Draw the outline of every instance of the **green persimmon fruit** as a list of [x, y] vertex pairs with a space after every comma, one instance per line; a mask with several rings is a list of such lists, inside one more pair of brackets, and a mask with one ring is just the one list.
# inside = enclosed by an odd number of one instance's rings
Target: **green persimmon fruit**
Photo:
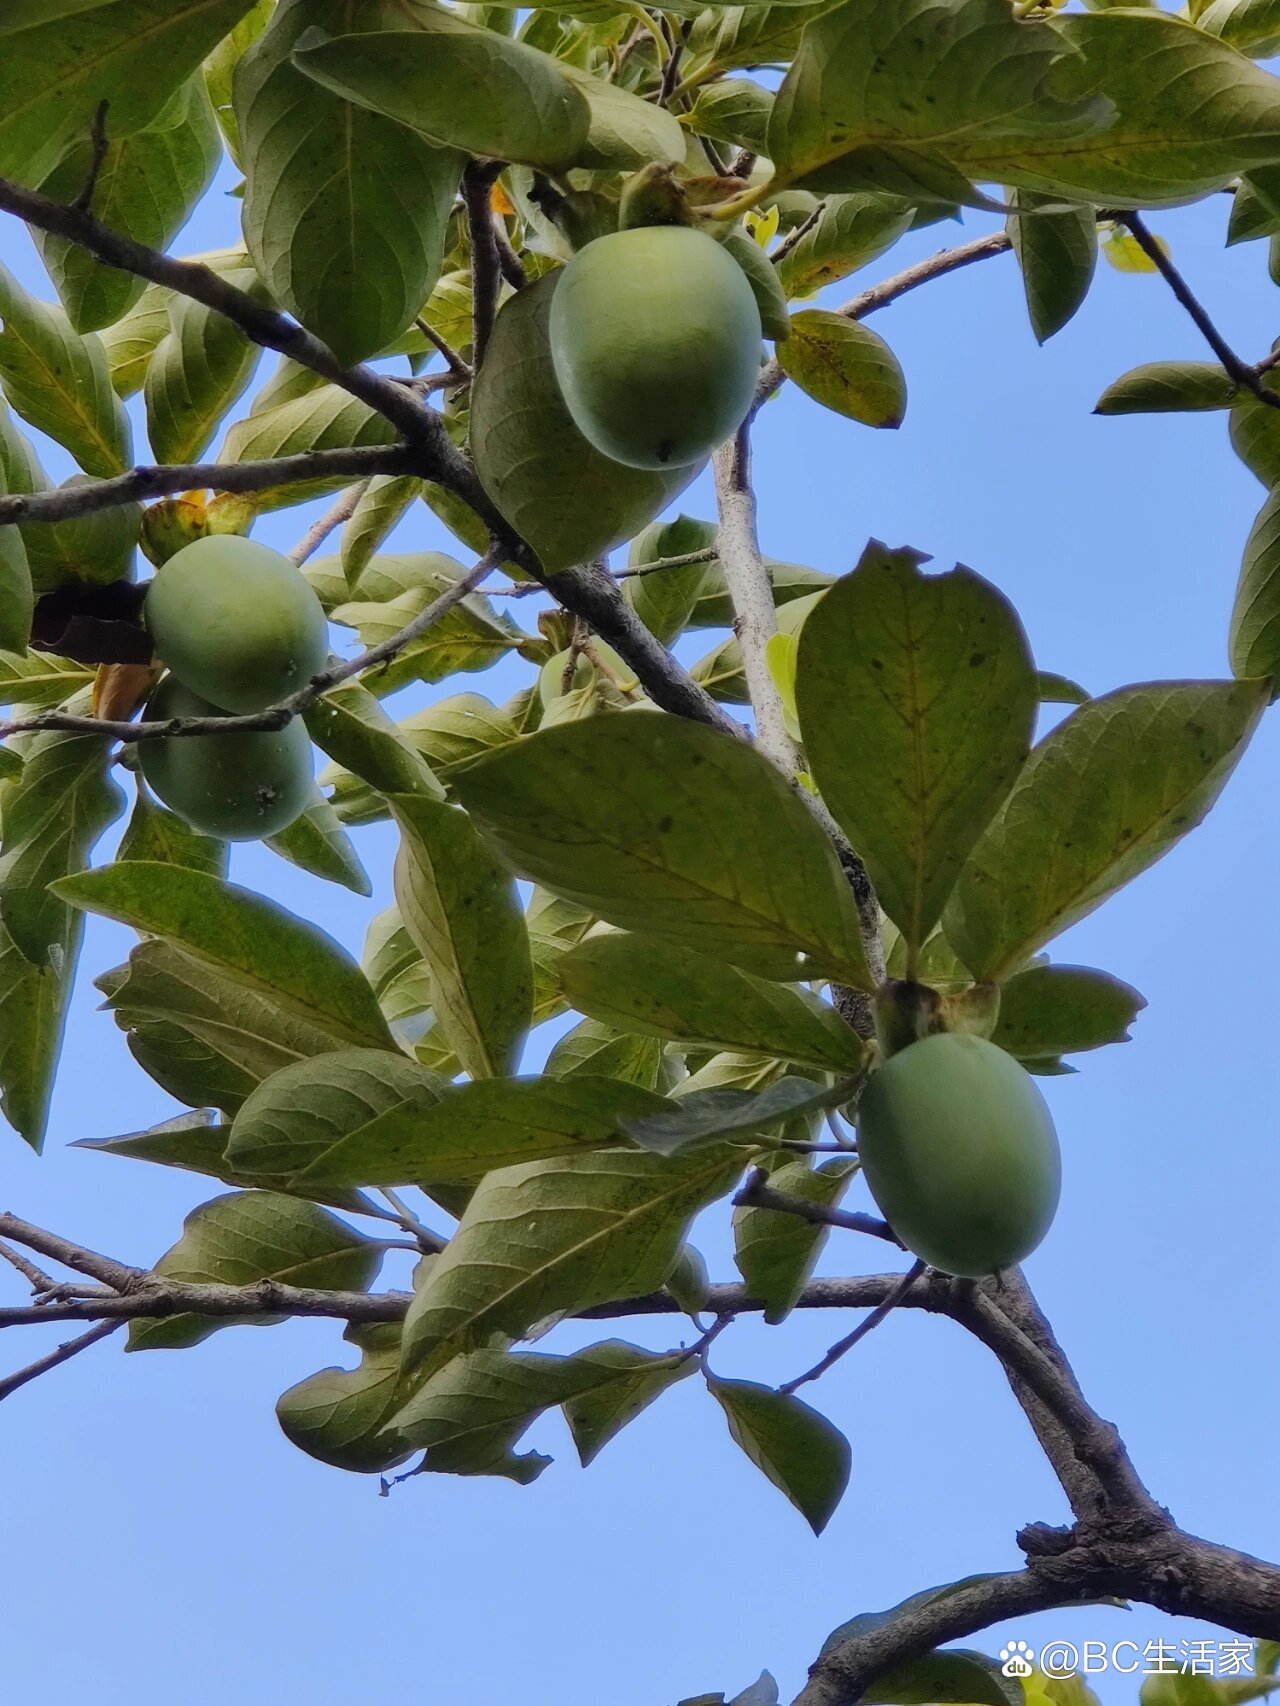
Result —
[[263, 709], [291, 695], [324, 668], [328, 653], [327, 623], [321, 603], [302, 573], [287, 557], [257, 542], [235, 535], [209, 535], [181, 548], [160, 568], [147, 591], [144, 614], [157, 656], [183, 684], [210, 702], [241, 714]]
[[[161, 801], [195, 828], [221, 840], [242, 841], [262, 838], [282, 831], [300, 815], [313, 797], [314, 784], [309, 736], [301, 719], [296, 718], [277, 731], [163, 737], [137, 743], [142, 776]], [[146, 718], [157, 720], [225, 714], [169, 674], [160, 684], [147, 706]]]
[[1029, 1074], [1004, 1050], [972, 1034], [946, 1033], [916, 1041], [894, 1055], [871, 1077], [861, 1099], [858, 1120], [858, 1150], [873, 1197], [896, 1234], [911, 1251], [935, 1268], [954, 1275], [978, 1277], [1018, 1263], [1040, 1243], [1052, 1222], [1060, 1191], [1060, 1150], [1048, 1107]]
[[700, 461], [737, 429], [751, 406], [760, 365], [762, 328], [754, 294], [741, 267], [716, 240], [685, 226], [652, 226], [620, 231], [590, 243], [565, 268], [551, 305], [549, 338], [556, 375], [568, 409], [582, 434], [601, 453], [626, 466], [649, 470], [679, 468]]
[[483, 363], [470, 391], [469, 445], [479, 478], [494, 506], [535, 551], [545, 571], [554, 572], [591, 561], [631, 537], [661, 511], [697, 476], [697, 466], [652, 471], [625, 467], [596, 450], [577, 428], [562, 396], [553, 367], [548, 330], [550, 311], [566, 273], [557, 269], [510, 296], [498, 312]]

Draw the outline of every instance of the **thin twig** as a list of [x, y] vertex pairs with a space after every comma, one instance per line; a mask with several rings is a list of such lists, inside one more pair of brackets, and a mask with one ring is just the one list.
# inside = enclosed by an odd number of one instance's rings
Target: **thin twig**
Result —
[[718, 556], [718, 547], [712, 546], [698, 550], [677, 555], [667, 558], [653, 560], [614, 572], [613, 579], [620, 581], [677, 568], [715, 561]]
[[797, 1197], [778, 1191], [767, 1183], [767, 1174], [756, 1168], [749, 1176], [744, 1186], [734, 1198], [734, 1206], [761, 1208], [788, 1214], [812, 1224], [851, 1231], [871, 1236], [902, 1248], [901, 1242], [886, 1222], [868, 1214], [847, 1210]]
[[348, 488], [340, 495], [331, 508], [314, 522], [287, 554], [296, 565], [302, 566], [326, 540], [334, 530], [350, 519], [368, 488], [370, 482], [366, 479]]
[[10, 1375], [0, 1379], [0, 1401], [35, 1379], [70, 1360], [75, 1356], [117, 1331], [124, 1323], [118, 1320], [101, 1321], [76, 1338], [65, 1342], [43, 1357]]
[[0, 1238], [21, 1246], [112, 1288], [117, 1291], [128, 1291], [144, 1276], [144, 1272], [87, 1249], [25, 1221], [10, 1213], [0, 1213]]
[[664, 14], [661, 23], [671, 45], [663, 68], [657, 100], [658, 105], [665, 106], [670, 100], [677, 84], [680, 65], [694, 20], [690, 17], [682, 20], [677, 34]]
[[47, 1293], [56, 1289], [57, 1283], [51, 1276], [28, 1259], [23, 1253], [4, 1242], [0, 1242], [0, 1258], [6, 1261], [18, 1271], [28, 1282], [35, 1293]]
[[91, 159], [86, 179], [73, 205], [78, 212], [89, 212], [109, 147], [106, 123], [110, 102], [104, 98], [98, 104], [90, 130]]
[[1280, 396], [1262, 383], [1260, 369], [1243, 361], [1218, 330], [1207, 310], [1195, 295], [1178, 269], [1137, 212], [1123, 211], [1116, 214], [1116, 221], [1126, 226], [1143, 252], [1168, 285], [1173, 294], [1192, 320], [1231, 379], [1269, 407], [1280, 409]]
[[826, 209], [827, 204], [825, 200], [820, 202], [810, 215], [799, 225], [793, 229], [775, 251], [769, 257], [775, 267], [791, 253], [802, 239], [816, 226]]
[[924, 1274], [927, 1264], [918, 1259], [903, 1277], [898, 1287], [845, 1337], [833, 1344], [821, 1359], [809, 1369], [778, 1388], [781, 1393], [790, 1395], [803, 1385], [819, 1378], [887, 1317], [907, 1295], [917, 1279]]
[[472, 376], [471, 366], [464, 359], [429, 323], [423, 316], [415, 317], [414, 325], [428, 340], [444, 358], [451, 372], [461, 381], [469, 380]]
[[0, 721], [0, 736], [51, 729], [98, 735], [127, 744], [149, 739], [235, 732], [260, 732], [282, 728], [332, 688], [392, 660], [472, 593], [495, 568], [499, 553], [493, 550], [396, 633], [352, 659], [323, 670], [291, 696], [261, 711], [237, 716], [218, 716], [135, 722], [102, 720], [59, 711], [42, 712], [26, 718]]
[[508, 237], [503, 219], [497, 213], [492, 213], [491, 221], [500, 269], [503, 277], [514, 290], [525, 288], [527, 281], [525, 268]]

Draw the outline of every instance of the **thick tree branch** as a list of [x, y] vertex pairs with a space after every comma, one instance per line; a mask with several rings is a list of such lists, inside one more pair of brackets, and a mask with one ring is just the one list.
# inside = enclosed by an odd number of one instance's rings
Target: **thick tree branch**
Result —
[[420, 402], [410, 389], [364, 365], [344, 368], [328, 348], [299, 324], [241, 290], [203, 264], [166, 256], [106, 227], [89, 210], [68, 206], [0, 177], [0, 207], [35, 228], [72, 241], [102, 262], [184, 295], [226, 316], [254, 343], [277, 351], [355, 396], [393, 423], [406, 440], [434, 454], [443, 468], [455, 457], [440, 417]]
[[499, 163], [471, 161], [465, 168], [462, 181], [462, 197], [466, 209], [471, 255], [472, 310], [472, 366], [479, 371], [497, 310], [502, 272], [491, 202], [491, 190], [501, 168]]
[[798, 750], [788, 731], [782, 699], [767, 662], [767, 645], [778, 630], [771, 575], [758, 543], [756, 501], [751, 482], [750, 426], [745, 425], [714, 453], [713, 466], [719, 516], [717, 551], [734, 612], [733, 630], [739, 642], [748, 694], [755, 719], [758, 744], [785, 776], [793, 780], [801, 766]]
[[97, 512], [143, 499], [199, 489], [249, 493], [309, 480], [421, 472], [421, 461], [405, 445], [312, 451], [274, 459], [240, 463], [202, 463], [161, 466], [141, 465], [113, 478], [34, 493], [0, 496], [0, 525], [56, 522]]

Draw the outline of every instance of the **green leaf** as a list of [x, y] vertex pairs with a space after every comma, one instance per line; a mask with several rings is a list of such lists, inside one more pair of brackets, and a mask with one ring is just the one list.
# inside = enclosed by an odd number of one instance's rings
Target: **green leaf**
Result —
[[623, 1030], [711, 1047], [755, 1051], [810, 1066], [852, 1073], [861, 1063], [865, 1052], [860, 1040], [829, 1006], [803, 990], [755, 978], [732, 966], [665, 941], [620, 932], [591, 936], [559, 961], [560, 980], [572, 1007]]
[[342, 531], [340, 558], [348, 588], [354, 589], [370, 560], [422, 491], [422, 482], [414, 476], [374, 476], [367, 485]]
[[200, 872], [169, 865], [129, 862], [62, 879], [54, 886], [58, 898], [73, 906], [118, 920], [146, 933], [166, 937], [193, 956], [252, 991], [276, 1001], [297, 1018], [332, 1035], [336, 1043], [389, 1048], [394, 1046], [370, 985], [345, 951], [330, 936], [254, 893]]
[[1019, 1058], [1032, 1060], [1092, 1049], [1129, 1040], [1129, 1026], [1147, 1004], [1137, 990], [1104, 972], [1072, 965], [1034, 965], [1016, 975], [1002, 986], [999, 1018], [991, 1040]]
[[944, 184], [948, 174], [1109, 205], [1148, 206], [1181, 201], [1223, 186], [1235, 173], [1276, 158], [1280, 109], [1275, 80], [1202, 31], [1155, 9], [1064, 16], [1030, 28], [995, 0], [954, 0], [941, 12], [919, 0], [902, 8], [882, 0], [849, 0], [808, 29], [773, 110], [769, 152], [781, 177], [817, 188], [894, 187], [895, 175]]
[[21, 756], [10, 747], [0, 743], [0, 783], [12, 780], [21, 775], [23, 761]]
[[96, 979], [137, 1062], [169, 1093], [187, 1105], [215, 1107], [232, 1115], [259, 1082], [296, 1061], [347, 1046], [351, 1040], [335, 1036], [330, 1023], [318, 1024], [303, 1017], [268, 990], [242, 980], [162, 939], [145, 941], [132, 951], [127, 964]]
[[369, 1326], [348, 1326], [343, 1338], [360, 1348], [361, 1360], [357, 1369], [324, 1368], [288, 1389], [277, 1402], [275, 1415], [289, 1443], [328, 1465], [360, 1473], [372, 1473], [388, 1469], [403, 1461], [410, 1454], [382, 1431], [404, 1394], [399, 1372], [400, 1332], [399, 1323], [380, 1323]]
[[1027, 191], [1014, 191], [1009, 195], [1010, 212], [1006, 228], [1021, 270], [1031, 326], [1038, 342], [1043, 343], [1070, 321], [1085, 300], [1095, 272], [1098, 248], [1095, 209], [1087, 205], [1065, 210], [1043, 211], [1046, 206], [1061, 207], [1056, 198], [1039, 196]]
[[[1005, 162], [1033, 141], [1047, 147], [1056, 133], [1075, 139], [1099, 117], [1095, 106], [1054, 99], [1062, 80], [1055, 72], [1070, 50], [1049, 25], [1018, 20], [1000, 0], [949, 0], [941, 7], [918, 0], [850, 0], [816, 19], [806, 31], [777, 97], [770, 124], [768, 154], [784, 183], [803, 179], [814, 189], [896, 188], [894, 170], [926, 180], [940, 171], [1000, 179]], [[1001, 169], [986, 169], [988, 156], [999, 160]]]
[[1094, 412], [1102, 415], [1230, 409], [1238, 391], [1236, 385], [1217, 363], [1181, 361], [1148, 363], [1131, 370], [1110, 384], [1098, 399]]
[[33, 298], [6, 269], [0, 269], [0, 383], [13, 410], [64, 447], [87, 473], [105, 478], [124, 472], [131, 462], [131, 435], [126, 413], [111, 387], [105, 350], [94, 334], [81, 337], [72, 328], [63, 310]]
[[90, 667], [41, 651], [32, 651], [23, 656], [13, 651], [0, 651], [0, 703], [46, 708], [59, 705], [83, 688], [91, 686], [96, 672]]
[[376, 1131], [362, 1130], [328, 1144], [298, 1172], [302, 1181], [380, 1186], [418, 1182], [433, 1188], [438, 1184], [476, 1184], [487, 1175], [525, 1163], [540, 1163], [604, 1148], [621, 1140], [622, 1125], [665, 1106], [663, 1098], [632, 1084], [586, 1076], [571, 1078], [486, 1079], [442, 1088], [434, 1107], [414, 1106], [381, 1122]]
[[411, 26], [343, 36], [308, 30], [298, 41], [292, 64], [326, 89], [411, 128], [436, 143], [477, 155], [557, 169], [578, 162], [590, 130], [590, 110], [581, 92], [549, 55], [487, 30], [437, 6], [406, 1], [395, 9]]
[[403, 1055], [384, 1050], [354, 1049], [325, 1054], [284, 1067], [253, 1090], [236, 1114], [226, 1146], [227, 1163], [243, 1173], [268, 1173], [288, 1179], [301, 1173], [341, 1143], [354, 1158], [366, 1149], [375, 1156], [383, 1143], [403, 1139], [438, 1102], [445, 1087], [436, 1076]]
[[118, 322], [102, 331], [100, 339], [106, 353], [111, 384], [118, 396], [127, 399], [141, 389], [154, 351], [169, 332], [168, 305], [172, 294], [167, 290], [155, 284], [147, 286], [137, 304]]
[[443, 790], [431, 769], [365, 686], [353, 680], [329, 691], [305, 711], [306, 727], [317, 745], [354, 775], [380, 793], [420, 793], [429, 798], [443, 798]]
[[831, 842], [777, 771], [744, 740], [676, 717], [639, 711], [553, 728], [479, 761], [453, 781], [460, 798], [517, 869], [615, 925], [703, 951], [779, 981], [828, 976], [863, 988], [869, 984], [852, 896]]
[[51, 878], [80, 869], [103, 829], [118, 812], [124, 798], [108, 776], [106, 743], [94, 738], [52, 731], [16, 738], [9, 751], [22, 761], [20, 770], [0, 787], [3, 840], [0, 844], [0, 1104], [11, 1125], [38, 1152], [41, 1146], [83, 931], [80, 916], [46, 892]]
[[1251, 394], [1243, 394], [1232, 406], [1229, 421], [1229, 436], [1232, 447], [1241, 460], [1269, 491], [1280, 484], [1280, 412]]
[[764, 338], [779, 341], [787, 340], [792, 333], [793, 323], [788, 313], [786, 295], [773, 265], [762, 249], [746, 231], [735, 228], [722, 236], [721, 245], [735, 260], [746, 277], [756, 302]]
[[1059, 932], [1088, 913], [1172, 847], [1206, 815], [1242, 753], [1265, 704], [1265, 683], [1173, 682], [1123, 688], [1081, 706], [1037, 746], [1002, 808], [972, 852], [948, 905], [944, 925], [949, 940], [975, 977], [999, 980]]
[[774, 99], [773, 93], [754, 81], [744, 78], [731, 78], [708, 84], [699, 89], [692, 107], [685, 116], [684, 123], [695, 133], [761, 153], [766, 150], [768, 122]]
[[1280, 9], [1274, 0], [1211, 0], [1195, 19], [1198, 28], [1253, 58], [1270, 58], [1280, 51]]
[[1280, 674], [1280, 491], [1273, 491], [1257, 516], [1246, 544], [1231, 619], [1229, 654], [1232, 671], [1239, 679]]
[[741, 1164], [719, 1152], [678, 1160], [615, 1150], [503, 1168], [481, 1180], [449, 1245], [427, 1266], [404, 1323], [403, 1366], [427, 1376], [464, 1351], [484, 1346], [496, 1332], [518, 1339], [550, 1316], [649, 1292], [664, 1283], [693, 1215], [728, 1189]]
[[575, 163], [581, 167], [606, 170], [635, 169], [653, 162], [674, 164], [684, 161], [685, 135], [675, 115], [659, 105], [562, 59], [557, 61], [559, 71], [573, 85], [588, 104], [588, 127], [586, 136], [575, 152]]
[[937, 920], [966, 858], [1013, 783], [1029, 749], [1038, 699], [1026, 638], [1011, 606], [996, 589], [964, 567], [936, 577], [920, 574], [918, 553], [891, 552], [873, 542], [856, 570], [823, 596], [818, 616], [803, 627], [796, 696], [808, 763], [824, 799], [865, 861], [882, 906], [913, 947], [921, 946]]
[[[98, 587], [118, 579], [131, 578], [142, 519], [141, 506], [133, 502], [52, 522], [31, 522], [21, 529], [36, 598], [75, 582]], [[65, 481], [62, 490], [90, 483], [87, 476], [76, 475]]]
[[344, 98], [302, 73], [291, 60], [297, 39], [312, 26], [345, 38], [358, 51], [363, 32], [399, 22], [402, 8], [387, 0], [284, 0], [257, 41], [243, 54], [234, 74], [234, 111], [246, 177], [243, 220], [246, 243], [272, 295], [349, 365], [381, 350], [409, 326], [436, 283], [441, 267], [447, 221], [461, 174], [462, 155], [433, 146], [406, 126]]
[[1038, 699], [1042, 703], [1055, 703], [1077, 705], [1087, 703], [1091, 696], [1082, 686], [1066, 677], [1050, 672], [1039, 671], [1036, 678]]
[[17, 527], [0, 527], [0, 648], [26, 658], [35, 598], [26, 550]]
[[[655, 1154], [668, 1156], [724, 1138], [763, 1137], [783, 1125], [802, 1116], [847, 1102], [856, 1088], [855, 1080], [843, 1079], [832, 1088], [801, 1077], [782, 1077], [762, 1088], [700, 1087], [703, 1073], [684, 1081], [674, 1108], [624, 1121], [624, 1129], [634, 1141]], [[775, 1078], [779, 1066], [773, 1061], [759, 1062], [758, 1056], [748, 1071], [754, 1076]], [[722, 1072], [719, 1082], [741, 1081], [738, 1056], [716, 1056], [718, 1063], [733, 1063], [726, 1078]]]
[[804, 310], [791, 317], [791, 335], [778, 346], [777, 358], [784, 371], [814, 400], [838, 413], [869, 426], [895, 428], [901, 425], [906, 406], [906, 380], [891, 350], [878, 335], [850, 319], [824, 310]]
[[804, 298], [860, 269], [890, 249], [913, 224], [913, 208], [900, 198], [882, 194], [864, 193], [832, 196], [826, 200], [817, 219], [777, 261], [777, 271], [789, 298]]
[[136, 860], [181, 865], [218, 877], [225, 877], [228, 861], [228, 845], [193, 828], [177, 815], [157, 803], [147, 791], [141, 777], [137, 775], [135, 804], [116, 855], [118, 861]]
[[1280, 178], [1274, 166], [1266, 166], [1242, 176], [1232, 201], [1227, 240], [1228, 245], [1247, 240], [1273, 235], [1280, 230]]
[[[313, 450], [388, 445], [395, 441], [395, 429], [386, 418], [337, 386], [325, 384], [261, 410], [257, 404], [245, 419], [233, 423], [226, 436], [222, 459], [233, 462], [271, 459]], [[259, 508], [265, 510], [291, 506], [344, 483], [340, 480], [298, 482], [254, 494]]]
[[532, 968], [527, 928], [509, 872], [495, 859], [464, 812], [421, 795], [398, 795], [391, 802], [402, 836], [395, 868], [395, 895], [405, 926], [428, 966], [432, 991], [432, 1007], [450, 1045], [472, 1078], [503, 1076], [513, 1071], [532, 1017]]
[[576, 1354], [574, 1361], [592, 1366], [607, 1375], [600, 1383], [564, 1402], [564, 1413], [582, 1466], [586, 1468], [613, 1437], [671, 1386], [696, 1371], [696, 1359], [655, 1353], [617, 1339], [596, 1344]]
[[481, 1349], [457, 1358], [433, 1375], [392, 1417], [386, 1432], [397, 1442], [426, 1453], [418, 1472], [502, 1475], [525, 1486], [535, 1479], [552, 1460], [535, 1452], [515, 1456], [511, 1450], [538, 1414], [610, 1379], [610, 1370], [582, 1355], [567, 1357]]
[[589, 910], [539, 887], [534, 887], [526, 913], [534, 971], [534, 1022], [538, 1023], [565, 1010], [567, 1004], [561, 994], [557, 969], [560, 956], [583, 938], [597, 921]]
[[48, 890], [51, 881], [81, 871], [100, 835], [121, 810], [125, 798], [109, 777], [106, 742], [96, 737], [51, 731], [18, 738], [15, 750], [24, 762], [19, 776], [2, 787], [0, 802], [3, 818], [3, 837], [0, 841], [0, 918], [9, 939], [32, 965], [62, 969], [71, 925], [67, 905]]
[[0, 60], [6, 68], [6, 98], [0, 116], [0, 174], [32, 184], [40, 182], [71, 144], [89, 133], [102, 95], [110, 92], [109, 136], [122, 139], [153, 124], [176, 91], [251, 5], [253, 0], [79, 0], [71, 7], [62, 0], [31, 0], [0, 19]]
[[[712, 566], [705, 562], [631, 576], [621, 583], [624, 598], [659, 641], [669, 645], [686, 626]], [[681, 515], [668, 522], [656, 522], [641, 530], [631, 542], [627, 561], [630, 568], [704, 550], [715, 542], [715, 525]]]
[[[828, 1229], [783, 1212], [757, 1207], [734, 1207], [733, 1218], [736, 1263], [750, 1296], [764, 1303], [764, 1321], [773, 1326], [789, 1315], [811, 1276], [826, 1240]], [[787, 1158], [769, 1174], [770, 1186], [784, 1194], [828, 1207], [836, 1205], [858, 1167], [856, 1157], [833, 1157], [815, 1168], [807, 1157]]]
[[405, 929], [397, 908], [393, 906], [372, 918], [367, 930], [362, 955], [362, 965], [393, 1031], [398, 1023], [429, 1011], [431, 999], [430, 983], [425, 964]]
[[874, 1679], [862, 1697], [868, 1706], [924, 1706], [928, 1703], [966, 1703], [970, 1706], [1026, 1706], [1018, 1679], [1005, 1677], [996, 1661], [974, 1650], [950, 1648], [932, 1650]]
[[[188, 1282], [249, 1286], [264, 1280], [291, 1285], [339, 1290], [365, 1290], [379, 1271], [381, 1248], [320, 1207], [275, 1193], [251, 1191], [215, 1198], [186, 1216], [182, 1238], [153, 1265], [159, 1277]], [[197, 1344], [225, 1325], [273, 1325], [287, 1316], [220, 1317], [185, 1314], [130, 1323], [128, 1350], [185, 1348]]]
[[[107, 146], [95, 182], [92, 211], [103, 225], [149, 248], [166, 251], [207, 189], [221, 157], [221, 139], [200, 77], [186, 81], [150, 126], [129, 135], [114, 135], [114, 100], [107, 119]], [[114, 325], [140, 300], [146, 281], [102, 263], [66, 239], [33, 231], [34, 240], [76, 332], [88, 332]], [[90, 174], [93, 146], [87, 134], [65, 155], [41, 186], [42, 193], [60, 203], [75, 203]]]
[[662, 1042], [657, 1037], [618, 1032], [612, 1027], [590, 1018], [583, 1020], [560, 1038], [549, 1053], [544, 1069], [545, 1076], [562, 1079], [591, 1076], [634, 1084], [648, 1090], [656, 1089], [663, 1060]]
[[[172, 294], [167, 303], [168, 330], [155, 349], [148, 364], [144, 384], [149, 443], [158, 460], [179, 463], [194, 460], [209, 446], [225, 414], [245, 391], [257, 367], [261, 353], [227, 317], [188, 298]], [[205, 260], [226, 282], [264, 301], [262, 283], [242, 251], [230, 250]]]
[[502, 515], [533, 548], [548, 573], [591, 561], [633, 535], [678, 495], [697, 473], [696, 467], [657, 472], [626, 468], [603, 456], [587, 443], [572, 420], [554, 376], [547, 331], [551, 300], [559, 276], [554, 271], [508, 299], [499, 311], [481, 371], [473, 385], [469, 427], [471, 451], [481, 483]]
[[325, 880], [336, 883], [365, 898], [372, 894], [372, 884], [350, 838], [343, 829], [332, 807], [317, 789], [311, 803], [287, 828], [265, 839], [264, 845], [299, 868]]
[[829, 1420], [794, 1396], [752, 1382], [708, 1378], [708, 1388], [725, 1413], [731, 1437], [751, 1461], [798, 1509], [816, 1534], [821, 1534], [843, 1495], [848, 1480], [851, 1458], [848, 1442]]

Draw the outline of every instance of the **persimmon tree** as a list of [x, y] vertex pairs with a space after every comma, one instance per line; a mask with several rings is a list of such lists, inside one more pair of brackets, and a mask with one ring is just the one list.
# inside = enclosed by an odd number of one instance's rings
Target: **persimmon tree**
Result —
[[[40, 1148], [73, 979], [93, 977], [137, 1064], [188, 1111], [158, 1127], [84, 1146], [206, 1175], [214, 1192], [149, 1269], [0, 1213], [0, 1252], [33, 1293], [0, 1309], [0, 1328], [82, 1323], [62, 1346], [0, 1378], [4, 1398], [123, 1327], [133, 1349], [191, 1346], [223, 1326], [316, 1315], [344, 1324], [355, 1366], [323, 1369], [280, 1396], [279, 1424], [296, 1447], [347, 1472], [534, 1477], [545, 1460], [512, 1449], [537, 1414], [562, 1407], [584, 1463], [676, 1380], [702, 1379], [745, 1454], [820, 1531], [845, 1490], [848, 1445], [816, 1403], [821, 1375], [896, 1308], [943, 1314], [990, 1350], [1064, 1490], [1073, 1521], [1021, 1531], [1022, 1569], [975, 1575], [842, 1625], [817, 1655], [796, 1706], [1023, 1699], [983, 1655], [940, 1647], [1014, 1615], [1093, 1600], [1137, 1600], [1268, 1643], [1280, 1641], [1280, 1567], [1182, 1531], [1087, 1398], [1017, 1267], [957, 1274], [927, 1264], [861, 1198], [858, 1103], [881, 1071], [945, 1033], [981, 1040], [1033, 1076], [1123, 1038], [1143, 999], [1106, 971], [1055, 964], [1053, 939], [1161, 856], [1208, 812], [1269, 702], [1280, 653], [1280, 529], [1268, 498], [1222, 606], [1234, 678], [1132, 685], [1098, 698], [1036, 669], [1015, 611], [980, 574], [927, 572], [911, 544], [872, 542], [841, 580], [761, 555], [750, 473], [753, 417], [788, 382], [861, 430], [897, 426], [907, 403], [903, 370], [867, 320], [904, 294], [986, 261], [1020, 268], [1036, 337], [1060, 330], [1089, 292], [1100, 232], [1126, 263], [1160, 273], [1205, 339], [1206, 360], [1137, 367], [1106, 390], [1099, 411], [1221, 410], [1238, 454], [1268, 488], [1280, 481], [1280, 393], [1270, 352], [1234, 350], [1144, 218], [1147, 209], [1219, 196], [1227, 238], [1280, 244], [1280, 82], [1255, 63], [1280, 43], [1264, 0], [1193, 0], [1190, 16], [976, 0], [847, 0], [726, 7], [583, 0], [529, 10], [394, 0], [10, 0], [0, 19], [0, 210], [34, 235], [58, 300], [38, 300], [0, 271], [0, 810], [0, 1093], [17, 1137]], [[625, 464], [599, 448], [559, 362], [553, 300], [576, 255], [654, 225], [705, 239], [766, 340], [753, 394], [713, 456], [716, 520], [670, 514], [703, 462]], [[259, 709], [176, 716], [146, 708], [160, 674], [137, 569], [330, 493], [290, 556], [331, 620], [363, 646]], [[310, 872], [368, 894], [350, 827], [394, 820], [396, 906], [371, 919], [361, 965], [315, 925], [226, 880], [227, 847], [154, 798], [137, 756], [300, 726], [329, 761], [301, 811], [267, 845]], [[832, 1312], [832, 1351], [779, 1388], [715, 1375], [710, 1348], [747, 1311], [781, 1328], [795, 1307]], [[586, 385], [617, 356], [637, 373], [688, 332], [654, 267], [636, 274]], [[822, 309], [804, 301], [886, 256], [908, 231], [968, 209], [1002, 222]], [[243, 175], [243, 246], [199, 257], [168, 252], [225, 153]], [[409, 682], [439, 683], [506, 657], [524, 660], [527, 684], [503, 705], [457, 690], [397, 723], [380, 701]], [[686, 1234], [704, 1210], [732, 1217], [739, 1279], [711, 1281]], [[421, 502], [456, 536], [460, 557], [382, 549], [396, 523]], [[138, 932], [124, 966], [78, 966], [86, 912]], [[600, 1342], [572, 1353], [526, 1343], [569, 1316], [601, 1321]], [[537, 1077], [519, 1071], [531, 1027], [576, 1013]], [[418, 1254], [412, 1295], [375, 1288], [383, 1253], [406, 1245]], [[81, 473], [53, 487], [20, 421], [58, 443]], [[635, 1347], [613, 1322], [670, 1316], [672, 1350]], [[730, 631], [689, 671], [670, 647], [696, 629]], [[612, 402], [616, 439], [668, 445]], [[92, 865], [98, 839], [128, 811], [116, 858]], [[828, 1238], [847, 1277], [812, 1277]], [[136, 459], [133, 422], [144, 418], [153, 463]], [[1251, 1694], [1277, 1686], [1270, 1646]], [[265, 350], [280, 358], [245, 404]], [[1037, 714], [1067, 707], [1037, 744]]]

